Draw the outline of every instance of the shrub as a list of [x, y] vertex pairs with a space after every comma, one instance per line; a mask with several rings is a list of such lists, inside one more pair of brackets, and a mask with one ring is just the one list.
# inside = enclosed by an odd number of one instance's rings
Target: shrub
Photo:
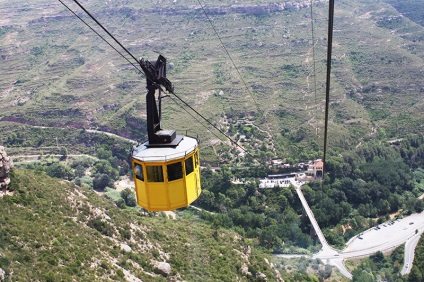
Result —
[[111, 226], [107, 222], [103, 221], [99, 218], [95, 218], [88, 221], [87, 225], [90, 227], [95, 229], [104, 235], [108, 236], [112, 236], [113, 234], [113, 230]]

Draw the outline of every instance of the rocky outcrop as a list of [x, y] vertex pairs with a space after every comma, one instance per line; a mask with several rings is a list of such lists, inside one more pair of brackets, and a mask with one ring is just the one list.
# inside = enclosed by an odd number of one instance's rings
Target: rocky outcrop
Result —
[[206, 9], [208, 14], [220, 14], [235, 13], [242, 14], [261, 15], [265, 15], [276, 12], [289, 11], [298, 11], [302, 9], [310, 7], [310, 1], [302, 1], [300, 2], [284, 2], [276, 4], [271, 3], [269, 4], [257, 5], [241, 4], [233, 5], [226, 7], [209, 7]]
[[171, 269], [171, 265], [169, 263], [165, 262], [160, 262], [153, 260], [151, 260], [153, 267], [154, 265], [155, 271], [155, 272], [164, 276], [168, 276], [172, 273]]
[[0, 190], [6, 190], [10, 181], [9, 174], [10, 170], [13, 166], [13, 162], [11, 158], [7, 156], [4, 146], [0, 146]]

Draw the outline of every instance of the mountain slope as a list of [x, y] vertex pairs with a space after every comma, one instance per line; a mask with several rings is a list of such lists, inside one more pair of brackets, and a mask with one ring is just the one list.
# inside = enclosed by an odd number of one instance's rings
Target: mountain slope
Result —
[[[0, 197], [0, 268], [4, 270], [8, 281], [107, 281], [111, 280], [118, 281], [128, 280], [133, 281], [166, 281], [175, 279], [190, 281], [247, 281], [262, 273], [272, 280], [278, 280], [275, 271], [264, 261], [264, 255], [253, 248], [236, 233], [223, 230], [216, 230], [198, 220], [188, 213], [180, 213], [176, 220], [153, 216], [130, 209], [119, 209], [114, 204], [90, 190], [83, 189], [63, 180], [53, 179], [37, 171], [15, 169], [11, 175], [13, 195]], [[241, 271], [244, 266], [246, 271]]]
[[[288, 1], [277, 4], [267, 1], [203, 1], [207, 17], [197, 2], [188, 0], [152, 2], [116, 1], [111, 2], [91, 1], [84, 5], [136, 56], [155, 61], [158, 51], [165, 55], [169, 63], [168, 77], [175, 85], [176, 93], [212, 122], [227, 132], [232, 124], [240, 135], [245, 135], [243, 128], [254, 125], [256, 132], [242, 144], [256, 153], [262, 145], [278, 156], [320, 155], [316, 147], [321, 147], [323, 132], [327, 13], [327, 1], [314, 1], [313, 12], [315, 42], [312, 42], [310, 1]], [[140, 140], [145, 138], [144, 96], [146, 91], [144, 80], [133, 67], [58, 2], [39, 0], [24, 4], [19, 1], [7, 1], [1, 0], [0, 9], [6, 17], [0, 22], [1, 55], [0, 78], [0, 119], [13, 119], [38, 125], [101, 128]], [[367, 139], [401, 137], [410, 132], [423, 133], [423, 89], [422, 68], [424, 57], [424, 27], [414, 22], [421, 15], [417, 11], [410, 20], [386, 2], [369, 0], [355, 1], [339, 1], [336, 5], [330, 121], [331, 146], [354, 146]], [[182, 110], [183, 106], [166, 98], [163, 119], [165, 128], [188, 129], [200, 133], [205, 147], [214, 146], [206, 155], [228, 153], [228, 144], [215, 141], [218, 137], [206, 130], [190, 116]], [[69, 5], [91, 25], [96, 27], [77, 6]]]

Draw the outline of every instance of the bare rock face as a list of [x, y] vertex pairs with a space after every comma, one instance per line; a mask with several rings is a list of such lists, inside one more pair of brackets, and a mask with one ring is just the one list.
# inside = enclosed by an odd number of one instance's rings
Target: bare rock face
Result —
[[13, 162], [11, 158], [7, 156], [7, 155], [3, 146], [0, 146], [0, 190], [6, 190], [8, 185], [10, 182], [9, 173], [11, 168], [13, 168]]

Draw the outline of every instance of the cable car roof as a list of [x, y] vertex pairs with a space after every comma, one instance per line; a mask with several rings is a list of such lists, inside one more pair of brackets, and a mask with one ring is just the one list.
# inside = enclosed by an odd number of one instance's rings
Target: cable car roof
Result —
[[183, 136], [183, 138], [179, 144], [175, 147], [148, 147], [149, 143], [150, 142], [146, 142], [138, 147], [133, 151], [132, 157], [138, 160], [145, 162], [163, 162], [182, 158], [187, 155], [193, 152], [198, 145], [197, 139], [191, 137]]

